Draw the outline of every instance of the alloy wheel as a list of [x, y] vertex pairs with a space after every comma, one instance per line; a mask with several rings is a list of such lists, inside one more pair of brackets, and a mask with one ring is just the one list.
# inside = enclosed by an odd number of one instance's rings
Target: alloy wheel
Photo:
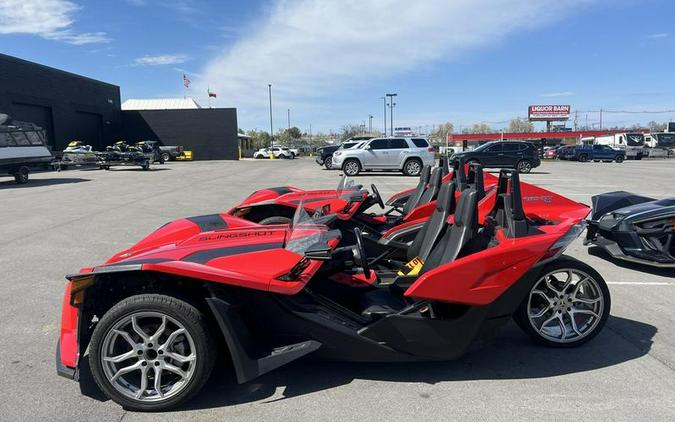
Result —
[[406, 173], [411, 176], [416, 176], [420, 174], [421, 170], [421, 166], [419, 162], [415, 160], [411, 160], [406, 163]]
[[100, 356], [102, 369], [109, 383], [119, 392], [129, 398], [143, 402], [154, 402], [166, 400], [178, 394], [188, 386], [194, 375], [197, 361], [195, 344], [191, 335], [182, 324], [175, 319], [162, 313], [153, 311], [145, 311], [130, 314], [122, 318], [108, 331], [102, 343]]
[[357, 162], [351, 160], [346, 163], [344, 167], [344, 171], [347, 175], [352, 176], [358, 174], [359, 170], [359, 166]]
[[605, 298], [599, 284], [593, 277], [575, 268], [561, 268], [546, 274], [537, 281], [530, 292], [527, 305], [527, 314], [529, 322], [536, 332], [545, 339], [557, 343], [571, 343], [576, 342], [591, 334], [601, 321], [605, 305]]
[[532, 167], [531, 166], [530, 162], [526, 160], [524, 160], [518, 163], [518, 172], [521, 173], [528, 173], [530, 172]]

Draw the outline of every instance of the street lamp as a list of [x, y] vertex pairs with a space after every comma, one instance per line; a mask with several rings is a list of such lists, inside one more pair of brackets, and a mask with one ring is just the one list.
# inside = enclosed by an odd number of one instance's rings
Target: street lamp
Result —
[[386, 101], [386, 97], [381, 97], [379, 98], [383, 100], [383, 109], [384, 115], [383, 113], [384, 130], [383, 134], [386, 138], [387, 127], [386, 122], [386, 109], [387, 105]]
[[393, 135], [393, 108], [396, 104], [393, 101], [393, 97], [397, 97], [397, 93], [392, 93], [394, 94], [386, 94], [387, 97], [391, 97], [389, 98], [390, 108], [390, 133], [392, 137]]
[[369, 114], [369, 133], [372, 133], [372, 121], [374, 116], [371, 114]]
[[272, 97], [271, 84], [268, 84], [269, 96], [269, 104], [270, 124], [270, 136], [271, 142], [270, 146], [274, 145], [273, 144], [274, 137], [273, 132], [273, 127], [272, 106]]

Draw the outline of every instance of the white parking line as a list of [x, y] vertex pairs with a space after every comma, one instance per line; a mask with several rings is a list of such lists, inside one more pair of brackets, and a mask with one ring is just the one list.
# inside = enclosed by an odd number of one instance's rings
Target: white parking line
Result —
[[641, 285], [660, 286], [675, 286], [675, 283], [661, 282], [605, 282], [609, 285]]

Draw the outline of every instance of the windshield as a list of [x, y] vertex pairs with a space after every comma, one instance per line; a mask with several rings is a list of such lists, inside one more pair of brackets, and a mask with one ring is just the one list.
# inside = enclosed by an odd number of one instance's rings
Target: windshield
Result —
[[343, 175], [340, 180], [336, 189], [339, 196], [340, 195], [346, 191], [351, 191], [358, 190], [358, 187], [355, 181], [346, 175]]
[[328, 248], [331, 246], [327, 243], [331, 240], [339, 240], [341, 236], [340, 230], [330, 230], [325, 224], [315, 221], [323, 215], [319, 212], [315, 212], [312, 217], [306, 210], [302, 202], [298, 205], [289, 229], [289, 234], [286, 242], [285, 249], [297, 254], [302, 255], [311, 248], [317, 249]]
[[339, 149], [349, 149], [353, 147], [358, 144], [360, 143], [358, 142], [346, 142], [342, 144]]
[[491, 141], [481, 145], [474, 149], [474, 151], [482, 151], [488, 148], [492, 145], [496, 143], [496, 141]]
[[626, 137], [626, 142], [628, 146], [640, 146], [644, 145], [644, 135], [642, 134], [627, 134]]

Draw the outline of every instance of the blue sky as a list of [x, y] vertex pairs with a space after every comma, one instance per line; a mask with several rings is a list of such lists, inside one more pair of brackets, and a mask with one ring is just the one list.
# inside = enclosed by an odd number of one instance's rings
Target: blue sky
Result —
[[[188, 94], [205, 106], [207, 87], [218, 94], [213, 106], [236, 106], [241, 129], [268, 129], [267, 83], [273, 83], [275, 129], [286, 125], [286, 109], [291, 108], [291, 123], [306, 131], [311, 123], [314, 131], [338, 130], [343, 124], [365, 122], [372, 113], [374, 127], [382, 127], [382, 94], [396, 91], [395, 125], [417, 127], [452, 121], [458, 128], [484, 121], [497, 128], [513, 117], [524, 117], [529, 104], [571, 104], [583, 125], [588, 110], [675, 110], [675, 24], [675, 2], [663, 0], [558, 0], [554, 2], [514, 0], [430, 0], [415, 2], [400, 0], [345, 0], [341, 1], [287, 0], [221, 1], [193, 0], [0, 0], [0, 52], [120, 85], [123, 99], [183, 96], [182, 73], [193, 81]], [[662, 114], [604, 114], [605, 125], [675, 120], [675, 112]], [[598, 113], [588, 113], [589, 123], [598, 122]]]

